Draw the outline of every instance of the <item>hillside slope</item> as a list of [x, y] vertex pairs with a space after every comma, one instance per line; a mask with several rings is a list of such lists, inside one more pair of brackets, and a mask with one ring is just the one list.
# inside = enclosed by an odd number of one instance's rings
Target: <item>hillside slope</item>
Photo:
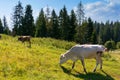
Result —
[[59, 60], [60, 54], [64, 53], [66, 51], [76, 43], [72, 42], [69, 42], [58, 40], [53, 39], [49, 38], [32, 38], [32, 46], [33, 47], [29, 48], [27, 43], [24, 44], [19, 41], [17, 41], [17, 37], [11, 37], [6, 35], [2, 35], [2, 39], [0, 41], [0, 80], [115, 80], [120, 80], [120, 54], [118, 50], [113, 52], [105, 53], [104, 57], [103, 58], [104, 61], [103, 66], [103, 71], [99, 70], [99, 68], [98, 67], [97, 72], [93, 73], [92, 72], [93, 69], [95, 65], [95, 60], [93, 59], [89, 60], [85, 60], [86, 66], [88, 73], [89, 74], [85, 74], [83, 71], [80, 61], [77, 62], [75, 66], [74, 70], [70, 71], [72, 65], [72, 61], [70, 60], [63, 64], [63, 67], [60, 67], [58, 63], [59, 63]]

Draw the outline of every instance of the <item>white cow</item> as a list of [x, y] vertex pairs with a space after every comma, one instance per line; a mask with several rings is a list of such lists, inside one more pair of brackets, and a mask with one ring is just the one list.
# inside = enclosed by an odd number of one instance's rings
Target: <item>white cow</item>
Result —
[[107, 49], [102, 45], [90, 45], [84, 44], [86, 45], [76, 45], [74, 46], [64, 54], [63, 53], [60, 57], [60, 65], [64, 63], [68, 60], [71, 59], [73, 61], [72, 70], [74, 67], [75, 63], [77, 60], [81, 60], [83, 67], [84, 70], [87, 74], [84, 61], [85, 57], [86, 59], [95, 58], [96, 60], [96, 65], [93, 71], [94, 72], [95, 72], [98, 65], [99, 63], [100, 65], [100, 69], [102, 69], [102, 58], [101, 60], [102, 53]]

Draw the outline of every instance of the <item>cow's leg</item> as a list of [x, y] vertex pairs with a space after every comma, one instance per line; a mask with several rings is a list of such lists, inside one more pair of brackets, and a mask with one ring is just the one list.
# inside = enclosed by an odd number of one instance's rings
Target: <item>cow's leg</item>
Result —
[[29, 47], [31, 47], [31, 41], [29, 41]]
[[94, 72], [95, 72], [97, 67], [99, 63], [99, 59], [97, 57], [96, 60], [96, 65], [93, 71]]
[[103, 63], [101, 57], [99, 61], [100, 65], [100, 69], [102, 69], [102, 65]]
[[22, 41], [22, 42], [25, 46], [25, 41], [23, 40]]
[[82, 57], [81, 62], [85, 73], [87, 73], [85, 66], [84, 59]]
[[72, 70], [73, 69], [75, 65], [75, 61], [74, 61], [72, 66]]

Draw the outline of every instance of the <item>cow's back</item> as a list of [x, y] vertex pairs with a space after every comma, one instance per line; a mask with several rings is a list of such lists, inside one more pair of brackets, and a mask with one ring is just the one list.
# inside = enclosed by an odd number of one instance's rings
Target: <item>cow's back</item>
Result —
[[73, 56], [76, 56], [86, 58], [91, 58], [96, 57], [96, 54], [97, 50], [96, 52], [97, 48], [96, 45], [76, 45], [69, 50], [72, 52]]

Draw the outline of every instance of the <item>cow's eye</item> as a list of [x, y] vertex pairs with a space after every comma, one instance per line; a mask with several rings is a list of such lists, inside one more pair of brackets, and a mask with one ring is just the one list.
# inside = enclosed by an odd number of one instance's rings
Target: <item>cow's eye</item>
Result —
[[60, 59], [63, 59], [63, 56], [61, 56]]
[[61, 60], [66, 58], [63, 56], [62, 55], [60, 59], [61, 59]]

